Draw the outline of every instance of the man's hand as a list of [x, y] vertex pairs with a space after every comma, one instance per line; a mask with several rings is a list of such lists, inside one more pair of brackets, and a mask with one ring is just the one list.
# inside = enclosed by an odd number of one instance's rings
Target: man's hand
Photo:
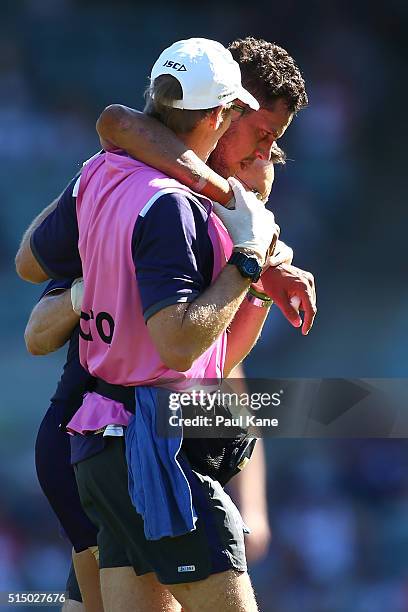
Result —
[[287, 264], [291, 265], [293, 260], [293, 249], [280, 240], [278, 240], [275, 247], [274, 253], [268, 258], [266, 263], [265, 270], [270, 266], [275, 267], [282, 264]]
[[235, 247], [245, 249], [256, 253], [263, 264], [271, 244], [277, 241], [277, 229], [273, 213], [265, 209], [263, 205], [252, 192], [246, 192], [242, 185], [235, 178], [230, 178], [229, 182], [233, 190], [235, 199], [235, 209], [231, 210], [225, 208], [214, 202], [214, 209], [217, 215], [221, 219], [229, 233]]
[[[258, 283], [254, 286], [256, 290], [263, 292], [270, 296], [290, 323], [295, 327], [302, 327], [302, 334], [307, 335], [311, 329], [317, 311], [316, 304], [316, 295], [314, 279], [313, 275], [310, 273], [288, 264], [282, 264], [276, 267], [269, 267], [262, 275]], [[294, 297], [298, 297], [300, 301], [300, 305], [299, 309], [304, 312], [303, 326], [302, 320], [297, 310], [291, 305], [290, 300]]]

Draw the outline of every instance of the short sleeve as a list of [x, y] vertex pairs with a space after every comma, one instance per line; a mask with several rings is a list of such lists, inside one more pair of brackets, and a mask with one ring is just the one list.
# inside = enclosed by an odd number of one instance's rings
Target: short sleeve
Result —
[[39, 301], [44, 297], [48, 295], [54, 291], [61, 290], [66, 290], [71, 288], [72, 282], [76, 279], [72, 278], [70, 279], [66, 279], [52, 280], [48, 283], [46, 287], [40, 296]]
[[33, 233], [31, 239], [31, 251], [44, 271], [48, 273], [50, 277], [55, 279], [66, 278], [74, 278], [82, 276], [82, 266], [78, 248], [79, 237], [76, 210], [76, 199], [73, 194], [74, 187], [78, 179], [76, 176], [69, 184], [59, 199], [57, 206]]
[[146, 321], [153, 315], [163, 308], [173, 304], [193, 301], [211, 282], [213, 266], [213, 249], [208, 233], [209, 210], [204, 206], [191, 200], [186, 196], [178, 193], [163, 195], [157, 200], [143, 217], [139, 216], [134, 229], [132, 246], [137, 282], [143, 308], [144, 317]]

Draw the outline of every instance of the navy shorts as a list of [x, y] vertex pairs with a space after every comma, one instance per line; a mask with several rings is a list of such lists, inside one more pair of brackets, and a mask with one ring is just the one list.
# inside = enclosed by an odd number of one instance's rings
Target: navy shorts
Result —
[[[204, 579], [212, 574], [232, 569], [242, 572], [246, 571], [244, 536], [245, 527], [237, 508], [218, 482], [192, 471], [186, 458], [180, 453], [179, 459], [190, 485], [193, 501], [198, 517], [195, 530], [182, 536], [162, 538], [156, 541], [147, 540], [144, 534], [143, 520], [132, 504], [128, 491], [128, 475], [123, 438], [107, 438], [105, 448], [99, 453], [76, 464], [75, 470], [82, 502], [91, 519], [96, 514], [109, 533], [122, 545], [137, 575], [155, 572], [159, 581], [164, 584], [184, 583]], [[106, 540], [99, 542], [100, 568], [104, 566], [105, 547], [110, 543]]]
[[63, 403], [53, 402], [42, 420], [37, 436], [35, 448], [35, 459], [37, 474], [40, 485], [52, 508], [59, 520], [65, 533], [72, 544], [76, 552], [81, 552], [89, 547], [97, 545], [97, 530], [82, 508], [79, 496], [73, 468], [70, 463], [71, 454], [69, 436], [66, 432], [61, 431], [59, 427], [65, 407]]

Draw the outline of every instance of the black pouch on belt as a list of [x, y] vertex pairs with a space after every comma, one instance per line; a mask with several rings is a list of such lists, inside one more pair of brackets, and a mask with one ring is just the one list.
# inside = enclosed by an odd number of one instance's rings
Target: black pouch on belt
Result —
[[249, 460], [256, 444], [256, 438], [244, 434], [235, 438], [184, 438], [182, 448], [192, 468], [201, 474], [209, 476], [214, 479], [219, 481], [222, 486], [225, 486], [231, 478], [241, 471]]
[[[221, 485], [225, 486], [229, 480], [243, 469], [249, 460], [256, 444], [256, 438], [248, 434], [246, 430], [238, 426], [225, 428], [221, 431], [211, 430], [212, 437], [197, 437], [194, 428], [190, 429], [184, 426], [184, 434], [182, 448], [191, 466], [195, 471], [219, 481]], [[226, 418], [233, 418], [229, 408], [220, 404], [216, 404], [210, 416], [222, 415]], [[188, 415], [203, 414], [201, 406]], [[226, 431], [234, 437], [225, 437]], [[205, 414], [209, 415], [210, 413], [206, 411]]]

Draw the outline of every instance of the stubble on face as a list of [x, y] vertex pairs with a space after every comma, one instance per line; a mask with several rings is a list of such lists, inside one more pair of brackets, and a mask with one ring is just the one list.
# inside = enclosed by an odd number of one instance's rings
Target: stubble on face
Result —
[[274, 142], [282, 136], [290, 125], [293, 115], [288, 109], [286, 103], [283, 99], [278, 99], [271, 108], [262, 108], [257, 112], [248, 112], [232, 123], [229, 129], [220, 140], [209, 161], [212, 168], [222, 176], [227, 177], [243, 171], [247, 171], [255, 159], [269, 160]]
[[231, 177], [234, 173], [233, 169], [229, 166], [228, 161], [229, 158], [228, 151], [236, 137], [238, 129], [238, 121], [232, 123], [226, 133], [219, 140], [216, 147], [209, 157], [208, 163], [213, 170], [225, 178]]

